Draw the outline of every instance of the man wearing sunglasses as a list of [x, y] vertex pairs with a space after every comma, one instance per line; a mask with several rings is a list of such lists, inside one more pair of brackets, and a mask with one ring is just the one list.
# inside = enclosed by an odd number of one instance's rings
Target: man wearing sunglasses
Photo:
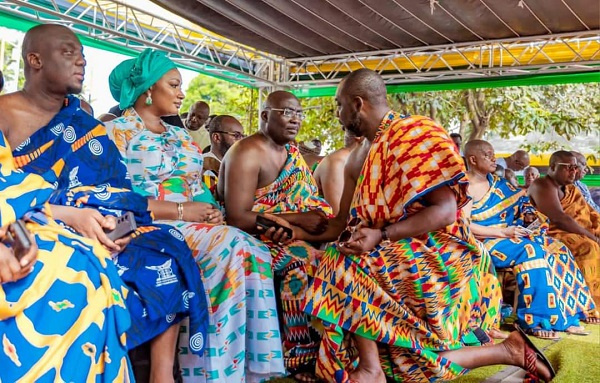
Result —
[[291, 92], [275, 91], [268, 95], [260, 115], [260, 128], [258, 132], [240, 141], [229, 150], [223, 159], [220, 170], [218, 185], [218, 195], [225, 205], [228, 223], [250, 233], [259, 235], [270, 249], [273, 257], [272, 264], [276, 280], [281, 281], [281, 314], [283, 325], [284, 360], [287, 369], [299, 378], [304, 375], [313, 373], [319, 347], [320, 337], [311, 325], [311, 318], [302, 311], [306, 287], [322, 252], [306, 241], [294, 241], [287, 243], [290, 238], [282, 232], [285, 228], [258, 230], [257, 217], [267, 212], [282, 221], [281, 225], [300, 228], [311, 233], [322, 233], [327, 225], [327, 217], [332, 215], [331, 207], [320, 197], [313, 177], [299, 150], [290, 144], [296, 138], [304, 116], [300, 102]]
[[[560, 150], [552, 154], [547, 175], [534, 181], [528, 190], [529, 196], [539, 211], [548, 217], [550, 221], [550, 227], [548, 234], [558, 239], [567, 245], [573, 254], [592, 293], [593, 298], [597, 305], [600, 301], [600, 213], [596, 212], [585, 200], [579, 189], [574, 185], [579, 167], [576, 156], [572, 152]], [[600, 323], [600, 315], [596, 312], [593, 318], [589, 318], [587, 322]]]
[[242, 125], [235, 117], [228, 115], [218, 115], [210, 121], [208, 128], [210, 139], [210, 151], [203, 155], [203, 172], [204, 180], [208, 187], [214, 192], [217, 183], [221, 162], [226, 153], [233, 144], [245, 137]]

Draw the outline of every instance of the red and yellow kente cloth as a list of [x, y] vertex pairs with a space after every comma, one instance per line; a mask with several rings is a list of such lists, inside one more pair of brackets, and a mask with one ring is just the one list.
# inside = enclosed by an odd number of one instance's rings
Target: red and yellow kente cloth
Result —
[[[317, 364], [317, 375], [328, 381], [341, 380], [354, 363], [357, 355], [348, 332], [379, 342], [381, 363], [388, 378], [395, 381], [410, 382], [428, 382], [453, 379], [467, 371], [461, 367], [438, 355], [437, 351], [456, 349], [462, 346], [461, 339], [474, 325], [487, 329], [497, 321], [501, 290], [495, 277], [487, 273], [490, 256], [474, 238], [459, 210], [456, 222], [443, 229], [416, 237], [403, 239], [386, 246], [379, 245], [370, 253], [359, 256], [341, 255], [334, 245], [328, 248], [321, 260], [312, 284], [308, 291], [305, 311], [323, 320], [326, 324]], [[351, 215], [360, 217], [368, 227], [383, 227], [402, 220], [423, 210], [423, 196], [438, 187], [450, 187], [455, 194], [458, 207], [468, 202], [464, 163], [445, 130], [431, 119], [418, 116], [403, 118], [391, 111], [383, 120], [358, 180]]]
[[[600, 245], [589, 238], [582, 235], [567, 232], [559, 229], [550, 221], [550, 227], [548, 234], [558, 239], [565, 244], [571, 250], [588, 286], [597, 305], [600, 305]], [[600, 236], [600, 213], [596, 212], [585, 200], [584, 197], [575, 185], [567, 185], [565, 188], [565, 195], [560, 202], [564, 212], [575, 220], [578, 224], [597, 236]]]
[[[262, 239], [271, 251], [273, 271], [280, 282], [281, 311], [279, 315], [283, 323], [283, 337], [285, 367], [291, 372], [302, 371], [313, 371], [320, 343], [320, 336], [311, 322], [311, 318], [302, 311], [306, 290], [316, 268], [317, 263], [323, 252], [317, 249], [307, 242], [297, 240], [282, 246], [272, 242], [263, 237]], [[255, 194], [253, 211], [276, 214], [298, 212], [320, 211], [332, 217], [332, 210], [328, 203], [319, 196], [317, 186], [309, 168], [296, 147], [286, 144], [288, 153], [285, 165], [273, 183], [257, 190]]]

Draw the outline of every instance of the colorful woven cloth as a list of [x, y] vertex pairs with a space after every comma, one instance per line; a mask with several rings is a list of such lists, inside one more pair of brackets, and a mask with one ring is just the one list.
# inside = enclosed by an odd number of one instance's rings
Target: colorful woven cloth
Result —
[[138, 228], [131, 241], [115, 259], [121, 278], [132, 291], [127, 297], [126, 304], [132, 319], [132, 326], [127, 335], [127, 346], [133, 348], [152, 339], [189, 315], [193, 334], [190, 345], [193, 352], [202, 354], [208, 323], [206, 302], [202, 298], [205, 292], [190, 251], [181, 234], [171, 226], [154, 224], [148, 211], [146, 198], [131, 191], [132, 187], [124, 164], [115, 145], [109, 139], [103, 125], [81, 109], [77, 98], [70, 96], [65, 99], [65, 105], [46, 127], [41, 128], [13, 151], [15, 163], [25, 171], [42, 175], [44, 179], [56, 187], [49, 202], [54, 204], [96, 209], [104, 215], [122, 215], [126, 210], [134, 213]]
[[[518, 323], [524, 328], [534, 328], [538, 327], [549, 330], [563, 331], [574, 325], [595, 307], [588, 287], [581, 272], [568, 248], [561, 242], [550, 237], [538, 230], [528, 237], [514, 238], [491, 238], [483, 239], [483, 243], [490, 252], [494, 265], [500, 268], [514, 267], [519, 291], [517, 309]], [[471, 218], [474, 223], [501, 228], [509, 226], [522, 225], [522, 217], [525, 210], [531, 211], [531, 206], [525, 190], [515, 188], [505, 179], [488, 174], [489, 190], [480, 200], [474, 202]]]
[[[306, 290], [313, 275], [322, 252], [305, 241], [294, 241], [285, 246], [278, 245], [263, 238], [270, 249], [273, 259], [272, 263], [275, 274], [280, 283], [281, 316], [283, 324], [283, 339], [286, 368], [291, 372], [303, 370], [313, 371], [316, 362], [320, 339], [316, 324], [302, 310]], [[271, 184], [256, 190], [253, 211], [277, 214], [291, 212], [321, 211], [331, 217], [332, 210], [325, 200], [319, 197], [315, 180], [297, 148], [286, 144], [288, 153], [285, 165], [276, 179]]]
[[34, 234], [38, 249], [38, 258], [31, 273], [18, 281], [0, 285], [0, 382], [11, 382], [57, 381], [66, 382], [125, 382], [134, 380], [127, 354], [125, 332], [131, 324], [129, 314], [125, 307], [124, 298], [128, 293], [106, 251], [99, 244], [68, 232], [55, 223], [45, 212], [44, 204], [54, 189], [39, 176], [15, 171], [10, 149], [0, 131], [0, 228], [19, 219], [27, 219], [27, 229]]
[[[229, 226], [177, 221], [162, 221], [180, 230], [183, 234], [197, 264], [206, 290], [210, 313], [206, 351], [202, 357], [192, 355], [187, 347], [180, 348], [180, 362], [185, 382], [249, 382], [285, 374], [277, 313], [270, 252], [264, 244], [239, 229]], [[153, 199], [175, 202], [209, 202], [207, 196], [212, 197], [202, 183], [202, 155], [185, 130], [165, 123], [166, 133], [155, 134], [145, 128], [143, 121], [133, 109], [127, 109], [122, 117], [107, 123], [107, 129], [122, 155], [133, 180], [133, 187]], [[185, 322], [181, 332], [180, 344], [186, 345], [190, 334]]]
[[[585, 236], [564, 231], [555, 226], [550, 221], [550, 227], [548, 234], [558, 239], [566, 245], [572, 252], [578, 265], [582, 272], [596, 304], [600, 304], [600, 245], [589, 238]], [[600, 237], [600, 214], [591, 208], [586, 202], [582, 194], [574, 185], [567, 185], [565, 188], [565, 195], [561, 201], [561, 205], [564, 212], [571, 217], [581, 226]]]
[[[416, 237], [403, 239], [386, 246], [379, 245], [371, 252], [360, 256], [342, 255], [334, 245], [328, 248], [320, 263], [313, 283], [307, 294], [306, 312], [321, 318], [326, 324], [317, 367], [317, 375], [328, 381], [341, 380], [353, 366], [357, 353], [347, 332], [380, 342], [380, 358], [386, 376], [393, 381], [416, 382], [450, 380], [466, 372], [462, 367], [440, 356], [437, 351], [456, 349], [462, 346], [461, 340], [475, 324], [487, 329], [498, 320], [500, 295], [498, 283], [493, 276], [484, 276], [489, 259], [472, 235], [460, 210], [457, 221], [443, 229]], [[363, 168], [356, 187], [351, 216], [358, 217], [369, 227], [383, 227], [405, 219], [425, 209], [422, 197], [434, 188], [449, 187], [454, 191], [459, 208], [467, 202], [465, 171], [462, 159], [445, 130], [430, 119], [418, 116], [403, 118], [391, 111], [383, 120]]]

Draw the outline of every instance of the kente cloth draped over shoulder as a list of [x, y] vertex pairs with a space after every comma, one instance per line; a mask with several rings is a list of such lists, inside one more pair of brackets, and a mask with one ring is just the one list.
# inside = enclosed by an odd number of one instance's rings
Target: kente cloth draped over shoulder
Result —
[[[294, 241], [284, 246], [279, 245], [263, 238], [270, 249], [273, 259], [272, 263], [275, 274], [280, 281], [281, 316], [284, 330], [283, 338], [286, 368], [290, 371], [313, 370], [319, 346], [320, 336], [311, 322], [311, 318], [302, 311], [305, 292], [322, 252], [305, 241]], [[286, 144], [286, 149], [288, 153], [284, 167], [278, 176], [271, 184], [256, 190], [253, 211], [258, 212], [276, 213], [320, 211], [331, 217], [332, 210], [325, 200], [319, 197], [316, 183], [308, 167], [297, 148]]]
[[[596, 305], [600, 304], [600, 245], [589, 238], [579, 234], [569, 233], [558, 228], [551, 221], [548, 234], [558, 239], [567, 245], [573, 254], [577, 263], [580, 268], [589, 287]], [[600, 213], [595, 212], [586, 202], [580, 191], [573, 185], [567, 185], [564, 190], [565, 195], [560, 202], [564, 212], [575, 220], [580, 225], [597, 236], [600, 236]]]
[[46, 382], [51, 381], [74, 382], [128, 382], [134, 380], [127, 355], [125, 333], [130, 325], [130, 318], [124, 303], [124, 298], [128, 293], [106, 251], [99, 244], [73, 234], [62, 228], [46, 215], [44, 205], [52, 192], [52, 187], [39, 176], [15, 171], [10, 148], [0, 131], [0, 228], [19, 219], [28, 219], [27, 228], [34, 236], [38, 249], [38, 258], [31, 273], [18, 281], [0, 285], [0, 382]]
[[[379, 342], [381, 363], [389, 380], [407, 382], [429, 382], [453, 379], [467, 371], [441, 356], [436, 351], [457, 349], [462, 346], [461, 339], [475, 325], [488, 330], [498, 319], [500, 295], [499, 282], [491, 275], [486, 275], [489, 256], [476, 242], [459, 211], [456, 222], [440, 230], [400, 240], [389, 245], [378, 245], [371, 253], [358, 256], [340, 254], [335, 245], [330, 246], [321, 260], [312, 285], [308, 290], [305, 311], [322, 319], [326, 323], [317, 366], [317, 375], [328, 381], [342, 380], [356, 361], [357, 354], [346, 331]], [[358, 180], [352, 205], [351, 216], [360, 218], [367, 227], [381, 228], [403, 220], [418, 213], [425, 208], [423, 196], [438, 187], [451, 187], [460, 208], [468, 201], [463, 161], [444, 129], [432, 120], [418, 116], [403, 118], [391, 111], [382, 121]]]
[[[197, 264], [206, 290], [210, 314], [205, 353], [201, 356], [191, 354], [187, 347], [180, 347], [179, 358], [185, 383], [220, 382], [251, 382], [285, 373], [271, 266], [271, 256], [267, 247], [255, 238], [235, 227], [174, 220], [163, 221], [182, 232]], [[125, 110], [122, 117], [107, 123], [107, 131], [121, 153], [131, 175], [134, 189], [152, 199], [183, 203], [193, 201], [210, 203], [206, 195], [213, 198], [202, 183], [203, 160], [197, 146], [193, 144], [186, 130], [165, 123], [165, 133], [156, 134], [145, 128], [143, 121], [134, 108]], [[180, 344], [186, 344], [190, 335], [187, 324], [183, 322], [180, 333]]]
[[170, 226], [154, 224], [147, 209], [147, 199], [131, 191], [132, 187], [126, 168], [115, 145], [108, 139], [104, 126], [80, 108], [78, 99], [69, 95], [65, 100], [65, 105], [46, 127], [41, 128], [13, 151], [16, 165], [26, 171], [39, 174], [55, 188], [49, 202], [54, 204], [96, 209], [104, 215], [120, 215], [127, 211], [134, 212], [138, 227], [130, 242], [115, 260], [121, 278], [132, 291], [125, 301], [132, 318], [132, 326], [128, 333], [127, 344], [130, 349], [152, 339], [174, 324], [189, 316], [194, 337], [190, 341], [190, 349], [196, 353], [202, 353], [208, 320], [206, 303], [203, 299], [204, 289], [191, 255], [182, 234]]
[[[570, 251], [563, 243], [546, 235], [543, 229], [527, 237], [515, 238], [483, 238], [483, 243], [490, 252], [494, 266], [501, 268], [513, 267], [519, 289], [517, 311], [518, 323], [524, 328], [533, 328], [540, 327], [544, 329], [562, 331], [573, 325], [578, 325], [579, 319], [585, 318], [586, 313], [594, 308], [594, 303], [583, 276]], [[533, 209], [524, 189], [516, 189], [505, 179], [488, 174], [489, 190], [480, 200], [474, 202], [471, 217], [473, 222], [481, 225], [502, 228], [509, 226], [523, 225], [522, 217], [526, 209]]]

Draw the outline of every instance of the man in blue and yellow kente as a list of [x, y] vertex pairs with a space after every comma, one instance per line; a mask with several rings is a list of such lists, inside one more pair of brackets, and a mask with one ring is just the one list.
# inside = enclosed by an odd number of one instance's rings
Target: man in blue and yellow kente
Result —
[[[535, 225], [528, 229], [524, 228], [523, 217], [526, 212], [535, 211], [528, 198], [524, 189], [516, 188], [503, 179], [492, 175], [496, 167], [493, 146], [484, 140], [472, 140], [465, 145], [465, 154], [469, 168], [469, 193], [473, 199], [471, 215], [471, 229], [476, 236], [480, 238], [491, 254], [494, 265], [501, 268], [513, 268], [519, 289], [517, 312], [518, 324], [530, 334], [542, 338], [557, 338], [556, 331], [565, 331], [570, 333], [585, 334], [585, 330], [580, 325], [579, 321], [584, 319], [596, 307], [583, 275], [569, 249], [561, 242], [545, 234], [548, 224]], [[540, 216], [537, 222], [543, 222], [545, 218]]]
[[[158, 381], [172, 383], [176, 343], [180, 321], [189, 316], [191, 329], [190, 350], [201, 355], [208, 321], [204, 289], [195, 263], [181, 233], [169, 226], [153, 224], [146, 198], [132, 192], [130, 179], [117, 149], [107, 136], [104, 126], [81, 109], [78, 99], [69, 95], [81, 92], [86, 63], [81, 44], [73, 32], [63, 26], [47, 24], [34, 27], [26, 33], [23, 43], [23, 55], [26, 81], [23, 90], [3, 96], [1, 105], [2, 119], [0, 126], [12, 148], [15, 165], [24, 171], [41, 175], [54, 189], [49, 200], [54, 217], [71, 230], [89, 238], [97, 240], [112, 253], [121, 278], [130, 289], [125, 302], [131, 316], [132, 325], [127, 334], [127, 345], [130, 350], [149, 341], [151, 356], [150, 377]], [[131, 236], [112, 242], [103, 231], [111, 228], [116, 217], [126, 212], [133, 212], [138, 228]]]

